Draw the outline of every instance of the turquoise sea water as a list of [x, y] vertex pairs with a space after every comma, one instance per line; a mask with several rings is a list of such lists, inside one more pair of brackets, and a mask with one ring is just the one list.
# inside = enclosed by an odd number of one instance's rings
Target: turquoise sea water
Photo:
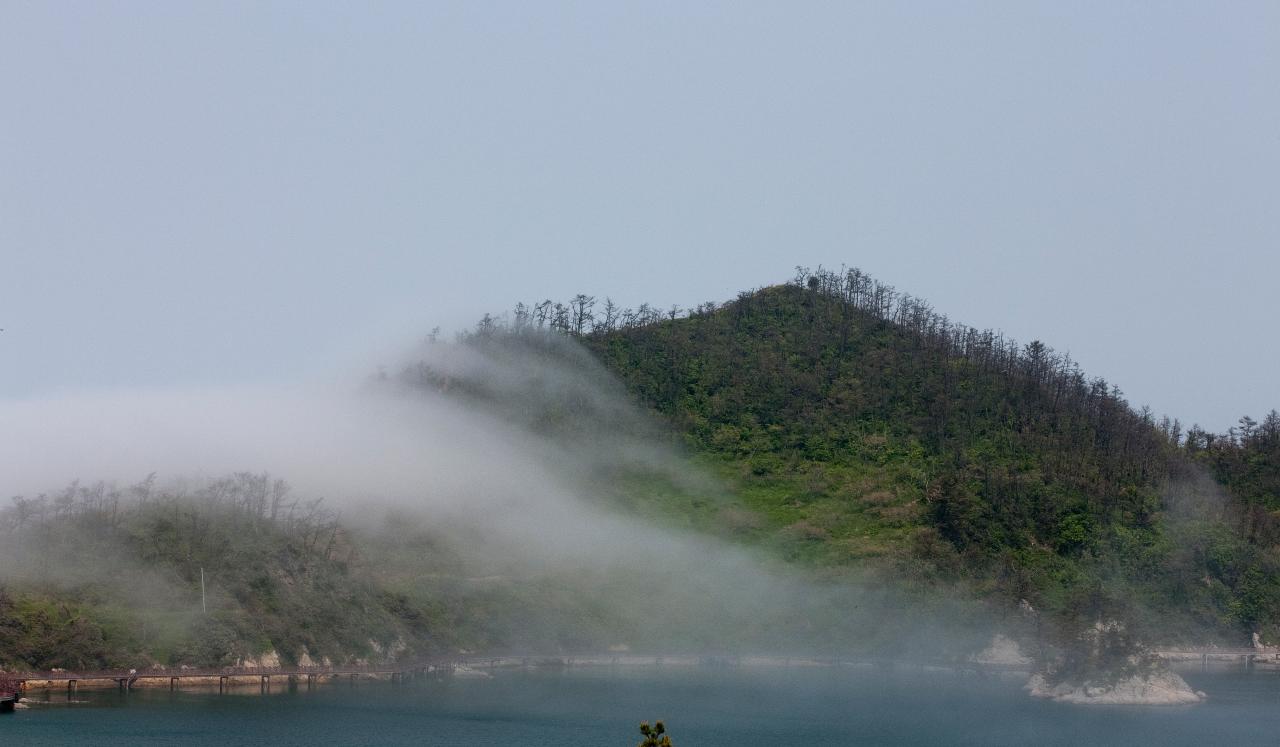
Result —
[[1021, 679], [911, 670], [638, 668], [633, 670], [499, 671], [493, 679], [390, 683], [328, 684], [310, 692], [279, 687], [264, 696], [252, 687], [220, 696], [215, 692], [153, 690], [81, 692], [72, 704], [63, 693], [33, 693], [30, 709], [0, 716], [0, 745], [380, 745], [635, 746], [640, 720], [665, 719], [676, 747], [879, 745], [1272, 745], [1280, 739], [1280, 675], [1257, 673], [1185, 674], [1190, 684], [1209, 693], [1211, 700], [1198, 706], [1157, 708], [1072, 706], [1032, 700], [1020, 690]]

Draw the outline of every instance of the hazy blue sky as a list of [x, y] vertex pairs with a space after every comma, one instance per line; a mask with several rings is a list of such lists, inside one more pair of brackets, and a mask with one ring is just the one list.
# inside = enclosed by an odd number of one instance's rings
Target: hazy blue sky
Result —
[[23, 398], [86, 389], [270, 381], [335, 363], [358, 366], [364, 351], [529, 299], [587, 291], [628, 303], [691, 304], [786, 279], [795, 264], [860, 266], [961, 320], [1069, 350], [1089, 371], [1118, 383], [1135, 402], [1217, 429], [1280, 404], [1277, 282], [1280, 259], [1280, 3], [607, 3], [34, 3], [0, 0], [0, 328], [0, 398]]

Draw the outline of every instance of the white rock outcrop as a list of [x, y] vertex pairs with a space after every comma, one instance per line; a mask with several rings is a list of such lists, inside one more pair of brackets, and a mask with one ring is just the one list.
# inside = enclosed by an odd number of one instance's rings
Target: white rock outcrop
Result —
[[1033, 663], [1032, 659], [1024, 653], [1016, 641], [1002, 634], [996, 634], [987, 648], [980, 652], [970, 657], [971, 661], [977, 664], [1002, 667], [1029, 669]]
[[1144, 675], [1135, 675], [1112, 682], [1070, 682], [1051, 683], [1041, 674], [1033, 675], [1025, 686], [1032, 696], [1068, 703], [1096, 705], [1186, 705], [1198, 703], [1205, 699], [1204, 693], [1192, 690], [1182, 677], [1175, 672], [1164, 670]]

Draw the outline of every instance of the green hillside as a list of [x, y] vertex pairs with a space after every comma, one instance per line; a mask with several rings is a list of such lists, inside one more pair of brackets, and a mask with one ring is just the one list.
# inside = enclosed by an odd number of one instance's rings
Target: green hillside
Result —
[[[370, 385], [426, 390], [507, 425], [554, 456], [589, 452], [595, 457], [566, 469], [580, 489], [608, 510], [728, 543], [786, 569], [760, 608], [707, 605], [717, 590], [627, 571], [556, 568], [543, 572], [480, 557], [479, 528], [391, 515], [380, 526], [346, 521], [314, 496], [295, 496], [267, 475], [237, 474], [187, 490], [158, 488], [150, 479], [129, 488], [79, 482], [58, 493], [16, 498], [0, 515], [0, 555], [8, 570], [0, 588], [0, 668], [224, 664], [274, 651], [285, 661], [364, 658], [464, 650], [594, 651], [620, 641], [652, 649], [868, 650], [899, 636], [960, 640], [992, 620], [1017, 634], [1061, 646], [1098, 621], [1121, 620], [1130, 637], [1144, 643], [1240, 645], [1255, 632], [1280, 642], [1280, 414], [1219, 435], [1133, 409], [1118, 390], [1037, 341], [1022, 346], [994, 332], [965, 327], [855, 270], [841, 273], [799, 271], [794, 281], [686, 311], [624, 310], [583, 295], [562, 304], [546, 301], [485, 320], [452, 343], [432, 341], [419, 362]], [[798, 578], [819, 592], [781, 596]]]
[[[1155, 640], [1241, 642], [1255, 629], [1276, 638], [1277, 578], [1277, 415], [1240, 433], [1215, 437], [1132, 408], [1116, 386], [1084, 374], [1073, 362], [1037, 341], [1022, 346], [998, 334], [953, 323], [918, 300], [853, 270], [845, 273], [799, 271], [796, 281], [683, 312], [597, 310], [589, 297], [516, 309], [511, 329], [548, 327], [576, 335], [627, 388], [681, 433], [692, 456], [731, 482], [737, 505], [701, 518], [702, 528], [769, 547], [794, 562], [818, 566], [891, 565], [898, 577], [933, 585], [962, 583], [1001, 605], [1027, 601], [1070, 629], [1091, 619], [1119, 616]], [[700, 513], [694, 497], [656, 491], [661, 510], [679, 518]], [[1227, 489], [1224, 493], [1205, 477], [1205, 465]]]

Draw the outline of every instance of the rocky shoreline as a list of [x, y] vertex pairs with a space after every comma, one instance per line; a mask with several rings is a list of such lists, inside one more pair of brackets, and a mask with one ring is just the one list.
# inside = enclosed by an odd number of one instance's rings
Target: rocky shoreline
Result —
[[[1145, 666], [1130, 669], [1130, 674], [1113, 677], [1100, 673], [1095, 677], [1066, 676], [1055, 680], [1043, 671], [1036, 672], [1034, 661], [1023, 652], [1017, 641], [997, 633], [988, 648], [970, 658], [974, 663], [998, 666], [1010, 671], [1026, 671], [1030, 675], [1025, 688], [1032, 697], [1079, 705], [1137, 705], [1150, 706], [1189, 705], [1201, 702], [1206, 698], [1204, 693], [1192, 689], [1181, 676], [1170, 667], [1173, 662], [1193, 660], [1162, 656], [1158, 652], [1145, 660]], [[1139, 665], [1140, 657], [1131, 657], [1129, 664]], [[1197, 653], [1194, 660], [1207, 660], [1207, 656]]]
[[[953, 671], [970, 668], [982, 671], [1028, 676], [1025, 688], [1030, 696], [1065, 703], [1085, 705], [1188, 705], [1203, 702], [1205, 695], [1192, 689], [1181, 676], [1167, 666], [1216, 659], [1215, 654], [1239, 660], [1237, 652], [1157, 652], [1156, 656], [1166, 664], [1147, 674], [1137, 674], [1111, 681], [1098, 680], [1053, 682], [1042, 673], [1035, 673], [1035, 664], [1012, 639], [997, 634], [988, 648], [968, 658], [968, 664], [897, 664], [922, 670]], [[892, 664], [886, 661], [796, 656], [747, 655], [743, 656], [648, 655], [629, 653], [607, 653], [594, 655], [524, 656], [470, 656], [460, 660], [463, 669], [481, 674], [491, 670], [536, 667], [687, 667], [710, 666], [733, 667], [829, 667], [833, 666], [882, 667]], [[172, 673], [182, 678], [179, 687], [196, 689], [220, 686], [219, 675], [185, 675], [180, 668]], [[261, 686], [259, 674], [230, 674], [220, 681], [223, 686]], [[25, 681], [26, 690], [66, 689], [67, 681], [32, 678]], [[117, 684], [110, 679], [102, 681], [81, 680], [77, 687], [85, 689], [114, 688]], [[138, 680], [132, 687], [171, 688], [170, 680], [166, 679]], [[389, 679], [390, 675], [367, 673], [358, 675], [359, 679], [376, 680]], [[253, 660], [245, 663], [259, 665], [276, 663]], [[318, 675], [317, 681], [332, 679], [327, 675]]]

